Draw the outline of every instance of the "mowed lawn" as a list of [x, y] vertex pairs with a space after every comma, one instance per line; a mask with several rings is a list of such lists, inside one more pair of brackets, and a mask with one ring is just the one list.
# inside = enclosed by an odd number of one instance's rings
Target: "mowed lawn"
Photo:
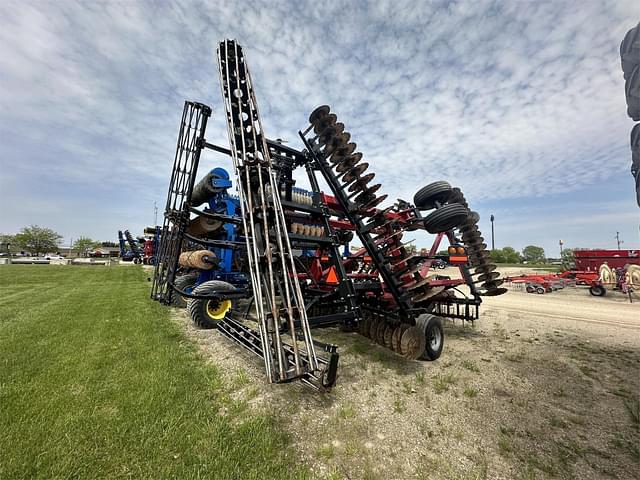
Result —
[[249, 412], [245, 402], [233, 399], [232, 387], [225, 384], [215, 368], [205, 364], [169, 317], [169, 309], [149, 300], [149, 284], [141, 267], [97, 267], [2, 265], [0, 269], [0, 478], [206, 478], [237, 479], [298, 478], [308, 476], [304, 470], [295, 466], [287, 448], [288, 440], [273, 414]]

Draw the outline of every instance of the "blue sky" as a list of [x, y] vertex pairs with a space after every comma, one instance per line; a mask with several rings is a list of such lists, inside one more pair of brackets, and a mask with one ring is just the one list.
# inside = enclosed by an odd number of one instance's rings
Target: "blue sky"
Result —
[[[190, 99], [209, 104], [215, 110], [207, 132], [208, 140], [227, 145], [215, 58], [216, 43], [225, 38], [235, 38], [245, 47], [267, 136], [285, 138], [298, 147], [296, 131], [305, 127], [309, 113], [317, 104], [330, 104], [351, 133], [389, 197], [411, 199], [415, 191], [429, 182], [445, 179], [462, 188], [473, 208], [481, 213], [481, 230], [489, 232], [488, 216], [495, 213], [497, 246], [542, 245], [550, 256], [557, 255], [559, 238], [569, 247], [614, 247], [617, 230], [628, 248], [638, 248], [640, 211], [635, 203], [630, 166], [629, 133], [633, 122], [627, 117], [618, 47], [625, 33], [640, 20], [640, 3], [636, 0], [603, 1], [405, 2], [400, 0], [368, 2], [255, 1], [179, 2], [0, 2], [0, 233], [13, 233], [28, 224], [53, 227], [68, 239], [82, 235], [113, 241], [119, 228], [138, 232], [153, 221], [154, 200], [163, 211], [183, 100]], [[203, 169], [229, 163], [217, 155], [207, 153], [201, 164]], [[417, 237], [417, 244], [427, 244], [427, 235]]]

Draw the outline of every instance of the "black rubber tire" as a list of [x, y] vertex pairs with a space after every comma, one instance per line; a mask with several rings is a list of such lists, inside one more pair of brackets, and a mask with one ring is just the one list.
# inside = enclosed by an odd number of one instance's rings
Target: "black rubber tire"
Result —
[[424, 220], [424, 226], [427, 231], [432, 234], [446, 232], [460, 225], [467, 219], [469, 212], [467, 208], [459, 204], [449, 204], [437, 209], [429, 214]]
[[478, 212], [474, 211], [470, 211], [469, 214], [469, 219], [474, 225], [477, 224], [480, 220], [480, 216]]
[[416, 318], [416, 325], [420, 328], [424, 330], [426, 338], [426, 344], [424, 352], [420, 358], [421, 359], [431, 361], [438, 359], [441, 355], [444, 347], [444, 331], [442, 321], [439, 317], [429, 314], [425, 314]]
[[[174, 280], [174, 285], [181, 290], [185, 290], [191, 287], [195, 286], [198, 277], [198, 273], [192, 273], [190, 274], [182, 275], [178, 277]], [[171, 305], [180, 308], [186, 308], [187, 304], [187, 299], [176, 292], [172, 290], [171, 297]]]
[[414, 196], [414, 205], [420, 210], [428, 210], [436, 208], [435, 202], [443, 204], [449, 199], [452, 189], [451, 185], [445, 181], [437, 181], [439, 182], [434, 182], [420, 189]]
[[545, 289], [542, 287], [536, 287], [536, 290], [535, 290], [537, 294], [543, 294], [545, 293]]
[[528, 285], [530, 286], [526, 286], [526, 292], [529, 293], [535, 293], [535, 287]]
[[606, 294], [606, 289], [602, 286], [598, 285], [594, 285], [589, 288], [589, 291], [591, 295], [596, 296], [605, 296]]
[[309, 117], [309, 123], [313, 124], [318, 123], [316, 122], [330, 113], [330, 107], [327, 105], [322, 105], [320, 106], [319, 106], [313, 110]]
[[[194, 323], [201, 328], [206, 329], [216, 328], [217, 324], [221, 319], [214, 318], [209, 314], [208, 310], [212, 302], [219, 305], [220, 301], [213, 299], [202, 299], [190, 298], [187, 303], [187, 308], [191, 318]], [[218, 293], [222, 291], [226, 291], [235, 290], [235, 287], [227, 282], [213, 280], [202, 283], [193, 290], [193, 294], [204, 295]]]

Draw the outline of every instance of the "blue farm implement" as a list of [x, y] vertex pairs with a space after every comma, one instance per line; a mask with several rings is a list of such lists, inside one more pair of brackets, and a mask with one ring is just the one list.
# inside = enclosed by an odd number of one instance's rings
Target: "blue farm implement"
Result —
[[125, 230], [123, 235], [123, 232], [119, 230], [118, 233], [119, 246], [120, 254], [120, 258], [124, 261], [128, 262], [132, 261], [137, 264], [142, 262], [142, 251], [137, 242], [132, 236], [129, 231], [130, 230]]

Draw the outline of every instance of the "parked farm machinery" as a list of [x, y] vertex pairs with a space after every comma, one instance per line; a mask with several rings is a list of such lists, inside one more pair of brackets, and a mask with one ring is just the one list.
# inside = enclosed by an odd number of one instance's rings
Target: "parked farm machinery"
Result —
[[142, 263], [142, 251], [136, 240], [135, 240], [128, 229], [123, 232], [119, 230], [118, 234], [120, 257], [123, 261], [131, 262], [132, 260], [134, 264]]
[[146, 265], [155, 265], [156, 259], [156, 252], [157, 254], [160, 238], [160, 226], [153, 227], [146, 227], [144, 230], [144, 236], [139, 239], [142, 245], [142, 263]]
[[144, 229], [144, 235], [134, 239], [133, 235], [127, 230], [123, 232], [119, 230], [118, 235], [120, 257], [123, 261], [128, 262], [132, 261], [136, 264], [154, 265], [160, 237], [160, 226], [148, 227]]
[[640, 265], [632, 264], [628, 264], [623, 267], [611, 268], [606, 262], [600, 266], [598, 278], [592, 281], [589, 290], [590, 294], [594, 296], [605, 296], [608, 290], [617, 290], [628, 296], [631, 303], [633, 290], [640, 287]]
[[522, 275], [504, 278], [505, 283], [515, 289], [521, 289], [529, 293], [543, 294], [552, 292], [563, 289], [569, 286], [576, 286], [576, 280], [568, 278], [560, 274], [547, 274], [537, 273], [539, 274]]
[[608, 290], [617, 290], [628, 296], [632, 302], [632, 292], [640, 287], [640, 251], [631, 249], [619, 249], [615, 250], [599, 249], [576, 249], [574, 253], [575, 269], [565, 274], [574, 277], [579, 283], [590, 285], [589, 292], [595, 296], [605, 296]]
[[574, 252], [575, 268], [558, 274], [548, 274], [538, 273], [504, 278], [505, 285], [531, 293], [542, 294], [562, 289], [569, 286], [584, 285], [589, 286], [589, 293], [594, 296], [604, 296], [610, 290], [619, 291], [628, 296], [631, 302], [633, 290], [640, 288], [640, 257], [637, 250], [626, 250], [576, 249]]
[[[387, 196], [379, 194], [381, 188], [345, 127], [327, 105], [316, 108], [309, 117], [309, 125], [298, 133], [304, 148], [297, 150], [265, 136], [244, 52], [235, 41], [227, 40], [218, 46], [218, 64], [230, 147], [209, 144], [204, 136], [212, 109], [201, 103], [185, 102], [166, 206], [151, 296], [162, 303], [187, 307], [192, 320], [201, 327], [214, 329], [262, 358], [269, 383], [281, 383], [298, 379], [319, 389], [329, 389], [335, 383], [339, 356], [336, 345], [323, 343], [312, 337], [312, 328], [337, 325], [346, 330], [356, 331], [408, 358], [434, 360], [440, 356], [445, 341], [441, 317], [477, 320], [482, 297], [506, 293], [477, 225], [479, 214], [470, 211], [463, 193], [446, 182], [433, 182], [417, 192], [412, 203], [402, 200], [384, 207]], [[209, 149], [230, 156], [234, 175], [219, 167], [207, 171], [196, 183], [202, 152]], [[406, 237], [418, 229], [436, 235], [428, 255], [413, 254]], [[433, 273], [434, 263], [442, 260], [458, 267], [458, 279]], [[295, 187], [298, 174], [305, 175], [311, 190]], [[446, 257], [435, 255], [444, 239], [450, 244]], [[357, 237], [362, 246], [358, 252], [349, 253], [349, 244]], [[321, 190], [320, 181], [328, 185], [331, 195]]]

